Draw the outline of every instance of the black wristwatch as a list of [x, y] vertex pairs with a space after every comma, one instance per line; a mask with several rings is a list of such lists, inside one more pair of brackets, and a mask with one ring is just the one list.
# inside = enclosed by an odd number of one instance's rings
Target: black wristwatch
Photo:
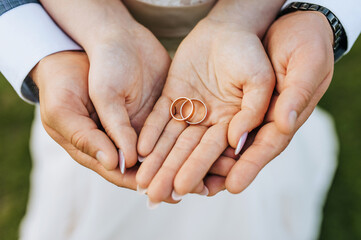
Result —
[[291, 3], [284, 8], [280, 14], [280, 16], [284, 15], [291, 12], [300, 11], [317, 11], [323, 14], [328, 20], [333, 30], [334, 36], [334, 44], [333, 46], [335, 63], [346, 51], [347, 49], [347, 36], [345, 31], [341, 23], [337, 17], [328, 9], [322, 6], [316, 4], [312, 4], [303, 2], [293, 2], [295, 3]]

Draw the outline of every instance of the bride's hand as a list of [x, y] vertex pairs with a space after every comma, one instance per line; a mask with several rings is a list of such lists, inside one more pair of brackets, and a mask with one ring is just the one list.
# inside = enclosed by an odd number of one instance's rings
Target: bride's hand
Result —
[[[151, 201], [160, 202], [170, 196], [174, 187], [174, 196], [186, 194], [203, 188], [203, 180], [213, 163], [217, 160], [228, 145], [236, 149], [236, 154], [239, 154], [247, 134], [261, 123], [267, 110], [274, 86], [274, 75], [273, 70], [258, 35], [240, 30], [237, 25], [220, 23], [210, 20], [202, 20], [182, 43], [177, 51], [169, 72], [164, 89], [152, 112], [147, 119], [139, 137], [138, 148], [139, 155], [146, 157], [137, 174], [136, 179], [140, 188], [148, 188], [148, 195]], [[205, 103], [208, 109], [208, 115], [202, 123], [197, 125], [192, 125], [172, 119], [169, 112], [170, 104], [179, 97], [184, 97], [200, 99]], [[233, 127], [232, 132], [228, 132], [229, 126]]]
[[[151, 32], [135, 21], [121, 1], [112, 0], [105, 3], [101, 0], [88, 1], [84, 0], [73, 1], [69, 0], [60, 1], [52, 0], [41, 0], [42, 4], [62, 28], [83, 47], [89, 58], [90, 63], [89, 82], [89, 95], [102, 124], [106, 132], [114, 144], [113, 148], [98, 154], [104, 167], [110, 171], [118, 166], [118, 148], [119, 150], [119, 164], [122, 171], [136, 164], [137, 160], [136, 146], [137, 142], [137, 136], [147, 116], [150, 112], [161, 92], [169, 69], [170, 59], [167, 52]], [[88, 152], [93, 152], [94, 148], [89, 148]], [[87, 142], [92, 139], [82, 139]], [[83, 137], [79, 133], [78, 138]]]
[[[119, 151], [120, 159], [119, 166], [123, 172], [125, 168], [132, 167], [138, 161], [138, 156], [136, 148], [137, 144], [137, 136], [146, 119], [160, 95], [166, 78], [170, 63], [170, 59], [167, 52], [151, 32], [139, 25], [138, 29], [128, 32], [124, 32], [114, 36], [110, 40], [106, 39], [88, 51], [90, 63], [89, 80], [89, 94], [104, 129]], [[118, 164], [117, 159], [109, 159], [107, 169], [114, 169]]]

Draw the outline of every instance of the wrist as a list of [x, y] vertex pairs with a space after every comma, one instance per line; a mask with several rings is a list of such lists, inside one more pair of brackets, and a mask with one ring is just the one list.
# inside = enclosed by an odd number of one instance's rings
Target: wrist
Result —
[[67, 74], [65, 70], [72, 68], [87, 67], [85, 63], [89, 62], [86, 60], [87, 56], [84, 52], [76, 51], [61, 51], [63, 52], [58, 52], [47, 56], [40, 60], [36, 66], [32, 70], [29, 74], [30, 77], [39, 89], [40, 90], [45, 83], [50, 79], [46, 77], [51, 76], [50, 72], [56, 74]]
[[334, 40], [334, 36], [333, 31], [327, 19], [322, 13], [314, 11], [298, 11], [290, 13], [289, 13], [279, 18], [276, 22], [280, 20], [281, 21], [290, 21], [291, 23], [304, 25], [305, 27], [309, 27], [309, 29], [313, 29], [313, 31], [317, 34], [321, 36], [329, 43], [333, 46]]
[[328, 24], [329, 28], [325, 27], [328, 29], [331, 28], [333, 34], [332, 39], [333, 39], [332, 43], [334, 55], [334, 60], [337, 61], [344, 53], [347, 49], [348, 42], [347, 41], [347, 36], [341, 22], [334, 13], [325, 7], [315, 4], [311, 4], [303, 2], [294, 2], [289, 4], [285, 7], [281, 13], [283, 15], [294, 12], [317, 12], [321, 16], [323, 16], [323, 19], [327, 19]]
[[236, 0], [226, 0], [224, 1], [219, 1], [206, 18], [208, 20], [217, 24], [232, 25], [236, 26], [239, 30], [255, 34], [262, 39], [269, 26], [274, 20], [285, 1], [283, 0], [263, 1], [265, 0], [246, 0], [242, 1]]
[[127, 34], [137, 28], [139, 24], [135, 21], [121, 1], [114, 1], [94, 0], [90, 1], [86, 0], [76, 0], [78, 1], [66, 0], [61, 1], [53, 0], [41, 0], [44, 7], [61, 28], [87, 51], [91, 49], [95, 46], [110, 39]]
[[85, 50], [89, 58], [92, 59], [99, 58], [99, 56], [115, 56], [120, 54], [125, 51], [130, 51], [134, 53], [137, 49], [137, 44], [141, 41], [145, 41], [149, 40], [149, 31], [139, 24], [133, 28], [124, 30], [125, 29], [117, 29], [113, 31], [109, 31], [108, 33], [98, 37], [88, 44]]
[[[110, 24], [102, 24], [98, 27], [94, 27], [97, 31], [91, 30], [88, 34], [84, 34], [82, 45], [84, 49], [89, 55], [96, 49], [101, 45], [109, 45], [114, 42], [120, 42], [126, 40], [131, 39], [136, 36], [139, 31], [140, 25], [133, 19], [121, 22], [114, 22]], [[96, 32], [96, 34], [93, 33]]]

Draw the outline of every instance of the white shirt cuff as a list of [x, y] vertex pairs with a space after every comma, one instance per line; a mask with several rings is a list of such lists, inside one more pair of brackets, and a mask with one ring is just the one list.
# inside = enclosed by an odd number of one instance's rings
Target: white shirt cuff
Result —
[[[311, 3], [312, 4], [316, 4], [327, 8], [335, 14], [340, 21], [344, 28], [347, 36], [348, 43], [348, 47], [347, 52], [351, 49], [361, 32], [360, 4], [359, 0], [342, 0], [344, 1], [336, 0], [305, 0], [301, 2]], [[287, 0], [284, 7], [289, 4], [298, 1]]]
[[30, 3], [15, 8], [7, 12], [0, 16], [0, 32], [2, 33], [0, 39], [0, 71], [10, 83], [16, 91], [24, 100], [28, 101], [21, 93], [21, 87], [25, 78], [36, 64], [43, 58], [54, 53], [67, 50], [81, 50], [81, 48], [60, 29], [49, 16], [40, 4], [34, 3]]

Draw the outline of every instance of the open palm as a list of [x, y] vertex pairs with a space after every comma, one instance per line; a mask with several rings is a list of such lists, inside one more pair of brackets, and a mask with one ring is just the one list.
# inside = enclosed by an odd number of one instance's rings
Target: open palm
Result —
[[[148, 188], [148, 195], [152, 201], [159, 202], [169, 197], [174, 187], [175, 192], [179, 195], [183, 195], [203, 186], [203, 179], [213, 164], [230, 144], [235, 149], [242, 134], [251, 130], [258, 126], [262, 121], [267, 109], [274, 85], [274, 77], [272, 67], [263, 48], [262, 44], [257, 36], [237, 29], [236, 26], [228, 26], [204, 20], [198, 24], [186, 39], [182, 43], [177, 51], [169, 72], [167, 80], [162, 94], [148, 118], [142, 130], [139, 138], [138, 149], [139, 154], [146, 157], [137, 174], [137, 182], [141, 188]], [[199, 125], [191, 125], [171, 119], [169, 108], [172, 102], [179, 97], [197, 98], [201, 100], [207, 105], [208, 114], [205, 120]], [[237, 129], [228, 134], [229, 124], [238, 124]]]

